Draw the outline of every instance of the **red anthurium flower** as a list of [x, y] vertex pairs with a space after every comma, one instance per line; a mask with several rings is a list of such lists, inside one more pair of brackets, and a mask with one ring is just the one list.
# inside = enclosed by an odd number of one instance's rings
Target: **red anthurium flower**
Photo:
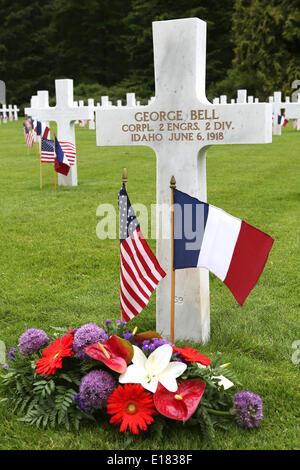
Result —
[[42, 358], [36, 362], [36, 372], [42, 375], [48, 376], [55, 373], [58, 368], [62, 368], [62, 358], [72, 356], [74, 353], [71, 348], [73, 343], [73, 336], [69, 334], [57, 339], [43, 351]]
[[173, 346], [173, 351], [175, 352], [179, 352], [179, 353], [183, 358], [185, 360], [189, 362], [195, 362], [200, 363], [206, 366], [210, 366], [210, 359], [206, 356], [202, 354], [198, 353], [197, 349], [194, 349], [190, 347], [180, 348]]
[[187, 421], [196, 410], [204, 392], [206, 383], [198, 379], [191, 379], [182, 382], [179, 386], [176, 392], [170, 392], [159, 383], [157, 390], [154, 395], [154, 404], [159, 413], [170, 418], [183, 421], [183, 422]]
[[111, 369], [121, 374], [125, 372], [127, 368], [127, 364], [131, 362], [133, 355], [134, 351], [132, 346], [130, 342], [119, 337], [113, 334], [107, 341], [103, 342], [99, 342], [86, 347], [84, 351], [86, 354], [95, 359], [103, 362]]

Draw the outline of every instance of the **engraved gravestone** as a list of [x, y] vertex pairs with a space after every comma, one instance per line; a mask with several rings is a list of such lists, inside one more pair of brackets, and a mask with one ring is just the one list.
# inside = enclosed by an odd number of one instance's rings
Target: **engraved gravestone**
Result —
[[[168, 275], [157, 286], [156, 329], [164, 336], [170, 336], [170, 274], [171, 270], [170, 217], [163, 217], [159, 209], [164, 206], [170, 207], [170, 178], [174, 174], [179, 189], [206, 202], [206, 154], [210, 145], [218, 144], [268, 143], [272, 140], [270, 104], [224, 104], [212, 105], [205, 96], [206, 30], [206, 22], [196, 18], [153, 22], [155, 85], [156, 93], [154, 99], [146, 106], [96, 110], [96, 125], [97, 145], [148, 145], [155, 151], [157, 160], [156, 186], [157, 196], [157, 259]], [[175, 338], [207, 342], [209, 338], [210, 325], [209, 304], [209, 273], [205, 268], [176, 270]], [[165, 227], [163, 223], [167, 226], [167, 232], [163, 233]]]

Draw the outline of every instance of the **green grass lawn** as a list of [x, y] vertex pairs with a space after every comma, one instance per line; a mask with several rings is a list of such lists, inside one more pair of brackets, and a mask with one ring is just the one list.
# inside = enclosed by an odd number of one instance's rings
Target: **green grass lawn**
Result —
[[[53, 165], [43, 164], [43, 190], [39, 189], [39, 160], [33, 148], [27, 156], [21, 121], [0, 126], [0, 157], [1, 171], [0, 200], [0, 338], [9, 348], [17, 344], [20, 334], [29, 327], [41, 328], [47, 331], [52, 326], [73, 328], [92, 321], [100, 324], [108, 318], [120, 318], [119, 295], [119, 239], [101, 241], [97, 238], [96, 227], [100, 219], [95, 213], [100, 203], [113, 203], [117, 211], [117, 196], [121, 183], [122, 168], [127, 166], [129, 178], [128, 190], [131, 201], [150, 205], [155, 203], [155, 154], [147, 147], [96, 148], [95, 131], [76, 127], [79, 187], [59, 187], [53, 190]], [[214, 441], [206, 442], [196, 431], [174, 431], [159, 442], [149, 432], [131, 443], [130, 449], [295, 449], [300, 447], [297, 426], [299, 367], [292, 362], [293, 342], [300, 339], [298, 315], [300, 304], [299, 204], [300, 200], [300, 134], [289, 124], [280, 137], [275, 136], [271, 145], [254, 145], [216, 146], [209, 149], [207, 161], [208, 202], [218, 206], [273, 236], [275, 241], [263, 274], [241, 309], [225, 285], [211, 274], [211, 340], [206, 346], [197, 345], [201, 352], [213, 358], [221, 354], [225, 362], [230, 362], [245, 389], [258, 393], [263, 398], [264, 418], [259, 429], [245, 432], [233, 424], [227, 432], [217, 431]], [[17, 417], [0, 404], [0, 449], [124, 449], [127, 440], [115, 427], [105, 423], [97, 427], [91, 424], [74, 433], [64, 430], [39, 430], [17, 421]], [[142, 330], [155, 328], [155, 293], [149, 304], [134, 322]], [[155, 240], [149, 240], [150, 247], [155, 250]]]

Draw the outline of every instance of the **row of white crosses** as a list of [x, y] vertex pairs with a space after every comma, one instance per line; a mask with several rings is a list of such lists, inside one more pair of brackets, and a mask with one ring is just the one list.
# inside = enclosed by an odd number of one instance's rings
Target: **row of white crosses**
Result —
[[[243, 144], [270, 143], [272, 139], [271, 105], [267, 103], [243, 104], [245, 103], [212, 105], [207, 99], [205, 93], [206, 45], [206, 23], [198, 18], [153, 22], [153, 30], [156, 97], [145, 106], [99, 109], [96, 113], [96, 125], [97, 145], [105, 146], [128, 145], [148, 145], [155, 151], [157, 159], [156, 200], [158, 207], [170, 206], [170, 177], [174, 175], [179, 189], [203, 201], [207, 200], [206, 177], [206, 156], [208, 148], [214, 144]], [[209, 274], [206, 269], [176, 270], [175, 338], [207, 342], [210, 334]], [[161, 215], [157, 210], [157, 256], [161, 265], [168, 275], [162, 280], [157, 288], [156, 329], [164, 336], [170, 336], [170, 264], [171, 256], [170, 239], [166, 239]], [[176, 132], [176, 126], [181, 125], [185, 126], [190, 125], [191, 132]], [[166, 217], [164, 221], [170, 237], [170, 218]]]
[[[7, 117], [9, 121], [18, 120], [18, 115], [19, 109], [17, 106], [17, 105], [12, 106], [11, 104], [7, 107], [4, 103], [0, 109], [0, 114], [5, 118], [4, 122], [7, 123]], [[1, 124], [1, 119], [0, 122]]]
[[289, 97], [286, 97], [285, 103], [282, 100], [282, 96], [281, 92], [274, 92], [274, 96], [270, 96], [268, 101], [272, 103], [274, 118], [273, 135], [281, 135], [281, 127], [278, 123], [277, 117], [281, 114], [281, 109], [285, 109], [285, 119], [299, 119], [297, 129], [300, 130], [300, 94], [298, 94], [298, 102], [291, 102]]
[[[251, 104], [255, 103], [259, 103], [259, 99], [254, 97], [250, 95], [247, 98], [247, 90], [243, 89], [244, 90], [237, 90], [237, 99], [235, 100], [234, 98], [230, 100], [230, 104], [241, 103], [247, 103]], [[227, 104], [227, 95], [221, 95], [220, 98], [214, 98], [213, 100], [213, 104]]]
[[[285, 102], [282, 101], [282, 96], [281, 92], [274, 92], [274, 95], [269, 97], [269, 101], [272, 105], [273, 125], [273, 135], [281, 135], [282, 126], [278, 122], [278, 117], [281, 113], [282, 109], [286, 109], [285, 116], [288, 119], [293, 118], [295, 119], [300, 118], [299, 107], [299, 103], [291, 103], [289, 97], [286, 97]], [[247, 96], [247, 90], [238, 90], [236, 103], [248, 103], [250, 104], [259, 102], [258, 98], [254, 98], [253, 96]], [[213, 98], [213, 104], [227, 104], [227, 95], [221, 95], [220, 98]], [[235, 103], [235, 99], [231, 99], [231, 104]], [[298, 129], [300, 129], [300, 120], [298, 123]], [[298, 102], [300, 102], [300, 95], [298, 95]]]
[[[102, 96], [101, 98], [101, 102], [102, 103], [98, 102], [95, 107], [95, 100], [91, 98], [88, 99], [88, 107], [92, 110], [93, 114], [101, 107], [107, 108], [113, 106], [112, 102], [110, 101], [108, 96]], [[126, 106], [128, 107], [139, 106], [141, 102], [137, 101], [136, 102], [135, 93], [127, 93], [126, 96]], [[95, 127], [95, 121], [93, 116], [93, 119], [89, 120], [89, 129], [94, 131]], [[84, 106], [84, 102], [83, 100], [79, 100], [79, 102], [74, 102], [76, 106], [82, 107]], [[117, 100], [117, 107], [122, 107], [122, 100]]]

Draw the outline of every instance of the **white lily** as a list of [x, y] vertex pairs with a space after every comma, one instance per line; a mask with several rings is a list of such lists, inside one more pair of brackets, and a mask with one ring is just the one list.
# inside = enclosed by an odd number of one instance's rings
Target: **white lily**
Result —
[[133, 345], [134, 353], [132, 363], [123, 374], [120, 375], [119, 380], [120, 383], [139, 383], [146, 389], [155, 394], [159, 381], [169, 392], [176, 392], [178, 387], [176, 380], [186, 370], [187, 366], [186, 364], [179, 362], [170, 362], [173, 351], [172, 347], [168, 344], [164, 344], [151, 353], [149, 357], [147, 358], [139, 347]]

